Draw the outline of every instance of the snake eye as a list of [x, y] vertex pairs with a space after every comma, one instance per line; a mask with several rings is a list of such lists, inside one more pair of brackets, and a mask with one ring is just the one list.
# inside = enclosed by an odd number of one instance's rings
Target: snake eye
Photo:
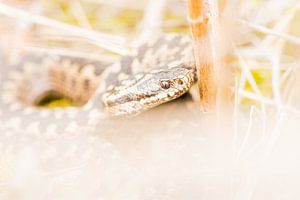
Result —
[[163, 89], [169, 89], [170, 87], [170, 83], [167, 81], [161, 81], [161, 83], [160, 84]]

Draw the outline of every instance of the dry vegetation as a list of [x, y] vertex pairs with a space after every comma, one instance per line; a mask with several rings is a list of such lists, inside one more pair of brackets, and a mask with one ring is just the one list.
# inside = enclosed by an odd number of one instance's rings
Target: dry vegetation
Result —
[[[155, 32], [164, 31], [189, 33], [189, 23], [192, 23], [192, 33], [196, 42], [199, 54], [198, 63], [199, 73], [209, 73], [206, 79], [200, 79], [200, 91], [206, 91], [201, 97], [202, 102], [218, 105], [217, 114], [222, 117], [224, 105], [233, 108], [229, 116], [225, 114], [226, 121], [217, 128], [214, 117], [208, 116], [197, 118], [187, 123], [165, 117], [170, 125], [158, 128], [156, 133], [143, 133], [142, 129], [137, 128], [134, 135], [121, 133], [110, 135], [100, 132], [101, 137], [86, 133], [60, 137], [35, 138], [30, 134], [23, 134], [21, 130], [14, 132], [8, 132], [0, 125], [0, 199], [100, 199], [215, 199], [298, 199], [300, 195], [298, 188], [300, 177], [299, 131], [300, 109], [299, 75], [300, 35], [300, 2], [296, 0], [242, 0], [202, 1], [209, 2], [204, 13], [192, 6], [197, 1], [161, 0], [142, 1], [127, 0], [96, 1], [92, 0], [25, 0], [13, 1], [0, 1], [0, 46], [5, 47], [0, 56], [13, 57], [15, 51], [45, 52], [111, 62], [117, 61], [116, 55], [126, 55], [134, 45], [149, 38]], [[155, 122], [149, 121], [125, 122], [132, 126], [146, 126], [148, 122], [155, 127]], [[171, 132], [168, 126], [181, 127], [183, 131]], [[209, 35], [209, 40], [203, 41], [200, 36]], [[0, 72], [7, 69], [2, 64]], [[5, 115], [0, 111], [0, 119]], [[0, 87], [3, 84], [0, 74]], [[120, 128], [126, 127], [120, 122]], [[207, 18], [209, 23], [203, 24]]]

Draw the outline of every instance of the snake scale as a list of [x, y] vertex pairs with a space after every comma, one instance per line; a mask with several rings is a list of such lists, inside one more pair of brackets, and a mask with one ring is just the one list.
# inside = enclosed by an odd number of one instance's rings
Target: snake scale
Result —
[[[44, 132], [52, 134], [59, 130], [74, 130], [83, 126], [93, 126], [108, 115], [121, 117], [136, 115], [144, 111], [177, 98], [186, 93], [196, 80], [195, 69], [192, 50], [192, 43], [189, 37], [176, 34], [165, 34], [153, 38], [136, 48], [132, 54], [122, 57], [120, 61], [107, 66], [99, 62], [93, 62], [81, 59], [50, 56], [45, 55], [41, 56], [23, 55], [21, 59], [1, 70], [3, 77], [1, 89], [0, 115], [3, 127], [27, 129], [37, 133]], [[36, 106], [39, 101], [50, 92], [60, 94], [70, 99], [80, 106], [76, 107], [47, 109]]]

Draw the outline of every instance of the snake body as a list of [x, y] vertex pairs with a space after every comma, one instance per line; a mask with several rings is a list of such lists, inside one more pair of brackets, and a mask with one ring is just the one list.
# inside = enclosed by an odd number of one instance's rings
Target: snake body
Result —
[[[124, 57], [117, 65], [122, 73], [118, 74], [119, 78], [117, 81], [108, 85], [107, 89], [102, 99], [105, 107], [112, 115], [121, 116], [135, 115], [166, 102], [170, 101], [179, 97], [188, 91], [196, 79], [195, 68], [192, 51], [192, 47], [190, 38], [175, 34], [169, 34], [162, 37], [154, 38], [147, 43], [138, 47], [136, 52], [133, 55]], [[112, 77], [110, 80], [114, 80]]]
[[[177, 98], [187, 92], [195, 80], [195, 69], [192, 51], [191, 41], [188, 37], [175, 34], [167, 34], [162, 36], [156, 37], [141, 45], [130, 55], [124, 57], [118, 62], [113, 64], [109, 67], [103, 67], [103, 63], [93, 63], [77, 59], [56, 58], [50, 57], [39, 59], [32, 58], [19, 60], [19, 63], [11, 64], [8, 69], [2, 69], [2, 73], [4, 78], [1, 90], [1, 110], [0, 115], [2, 119], [2, 125], [9, 127], [30, 127], [31, 130], [36, 129], [37, 133], [43, 131], [57, 132], [57, 130], [74, 129], [85, 125], [94, 126], [105, 115], [105, 111], [114, 116], [128, 116], [135, 115], [154, 107]], [[63, 95], [80, 105], [80, 107], [47, 109], [36, 107], [37, 102], [46, 94], [53, 91]]]

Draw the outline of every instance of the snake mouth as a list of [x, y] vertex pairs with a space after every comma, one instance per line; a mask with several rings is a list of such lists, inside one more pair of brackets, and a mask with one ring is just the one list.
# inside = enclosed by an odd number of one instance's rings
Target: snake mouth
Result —
[[[187, 92], [191, 86], [192, 85], [187, 85], [189, 86], [178, 89], [171, 90], [167, 93], [160, 93], [155, 95], [142, 97], [142, 95], [138, 95], [135, 97], [129, 98], [128, 96], [119, 98], [120, 99], [115, 99], [107, 97], [103, 97], [103, 102], [104, 106], [109, 113], [113, 116], [118, 117], [128, 117], [137, 115], [144, 111], [148, 110], [152, 108], [180, 97], [181, 96]], [[122, 100], [126, 99], [126, 101]]]

